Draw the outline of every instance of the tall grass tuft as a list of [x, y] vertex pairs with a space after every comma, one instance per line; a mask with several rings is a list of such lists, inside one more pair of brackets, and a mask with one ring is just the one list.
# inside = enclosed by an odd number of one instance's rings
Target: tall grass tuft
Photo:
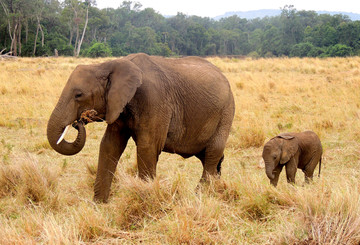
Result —
[[255, 122], [252, 123], [254, 124], [248, 124], [242, 125], [236, 128], [236, 132], [232, 135], [231, 134], [228, 141], [228, 145], [234, 148], [242, 148], [259, 147], [263, 145], [265, 140], [265, 134], [262, 125], [260, 125]]
[[114, 210], [115, 211], [114, 218], [117, 225], [122, 228], [135, 229], [143, 226], [145, 221], [150, 222], [155, 221], [160, 219], [173, 209], [174, 206], [181, 197], [184, 190], [180, 190], [182, 184], [180, 179], [173, 182], [166, 179], [162, 180], [156, 179], [153, 181], [150, 180], [147, 182], [134, 177], [122, 174], [118, 174], [118, 182], [116, 182], [116, 195], [115, 193], [112, 201], [115, 205]]
[[24, 156], [17, 159], [17, 164], [0, 166], [0, 198], [3, 198], [7, 196], [15, 196], [21, 199], [25, 203], [37, 204], [38, 203], [51, 201], [54, 197], [57, 186], [57, 181], [58, 175], [55, 171], [45, 168], [40, 167], [37, 161], [29, 156]]

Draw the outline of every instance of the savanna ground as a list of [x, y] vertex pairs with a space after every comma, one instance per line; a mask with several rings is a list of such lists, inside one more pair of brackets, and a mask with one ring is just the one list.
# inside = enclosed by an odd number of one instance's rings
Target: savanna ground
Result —
[[[162, 153], [159, 160], [156, 179], [147, 183], [136, 178], [135, 143], [131, 141], [120, 159], [108, 204], [96, 204], [92, 201], [99, 145], [106, 123], [95, 123], [87, 125], [87, 143], [79, 154], [69, 157], [60, 155], [51, 149], [46, 138], [46, 123], [68, 77], [77, 64], [86, 64], [102, 62], [108, 59], [42, 58], [26, 58], [0, 61], [0, 228], [0, 244], [131, 244], [135, 243], [154, 244], [360, 244], [360, 58], [351, 58], [309, 59], [231, 59], [209, 58], [208, 60], [220, 68], [230, 81], [236, 101], [236, 112], [223, 163], [221, 181], [214, 181], [200, 191], [194, 191], [202, 172], [201, 163], [195, 158], [183, 160], [180, 156]], [[281, 175], [278, 188], [271, 187], [263, 169], [259, 165], [263, 143], [280, 132], [309, 130], [315, 131], [321, 138], [324, 150], [321, 178], [315, 177], [311, 184], [304, 185], [304, 174], [298, 170], [295, 186], [287, 184], [284, 171]]]

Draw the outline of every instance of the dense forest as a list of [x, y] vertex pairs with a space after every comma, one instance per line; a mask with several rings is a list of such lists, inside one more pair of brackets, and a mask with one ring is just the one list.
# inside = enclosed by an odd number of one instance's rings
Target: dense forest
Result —
[[274, 56], [323, 57], [360, 55], [360, 21], [351, 21], [348, 16], [340, 15], [318, 14], [314, 11], [299, 11], [293, 6], [286, 5], [282, 8], [280, 16], [251, 19], [244, 19], [234, 15], [217, 21], [206, 17], [190, 16], [180, 13], [171, 17], [164, 17], [151, 8], [143, 8], [140, 2], [125, 1], [117, 8], [97, 9], [95, 0], [0, 0], [0, 52], [16, 56], [53, 56], [55, 51], [61, 56], [86, 56], [90, 57], [109, 56], [121, 56], [137, 52], [143, 52], [153, 55], [172, 56], [195, 55], [200, 56], [223, 55], [245, 55], [253, 57], [270, 57]]

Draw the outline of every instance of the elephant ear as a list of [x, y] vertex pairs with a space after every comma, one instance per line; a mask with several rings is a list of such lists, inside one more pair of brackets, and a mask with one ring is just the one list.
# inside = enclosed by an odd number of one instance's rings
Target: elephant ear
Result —
[[279, 135], [276, 137], [283, 139], [282, 148], [281, 146], [281, 151], [280, 164], [284, 164], [286, 163], [295, 155], [299, 148], [298, 141], [294, 136], [288, 135]]
[[127, 60], [120, 59], [104, 63], [100, 65], [100, 70], [98, 74], [103, 79], [107, 80], [106, 89], [106, 112], [105, 119], [108, 124], [114, 123], [123, 111], [124, 108], [128, 102], [132, 99], [135, 94], [137, 89], [142, 83], [142, 71], [133, 63]]

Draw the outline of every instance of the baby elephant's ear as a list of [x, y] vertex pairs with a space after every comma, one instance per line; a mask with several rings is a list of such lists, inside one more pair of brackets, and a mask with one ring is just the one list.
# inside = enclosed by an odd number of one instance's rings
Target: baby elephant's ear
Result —
[[277, 136], [276, 137], [284, 139], [289, 140], [294, 138], [295, 137], [284, 133], [282, 134], [280, 134]]
[[294, 136], [284, 135], [279, 135], [278, 137], [283, 139], [283, 141], [281, 149], [282, 150], [281, 153], [280, 163], [283, 164], [287, 163], [296, 153], [297, 152], [299, 147], [298, 145], [298, 141]]

